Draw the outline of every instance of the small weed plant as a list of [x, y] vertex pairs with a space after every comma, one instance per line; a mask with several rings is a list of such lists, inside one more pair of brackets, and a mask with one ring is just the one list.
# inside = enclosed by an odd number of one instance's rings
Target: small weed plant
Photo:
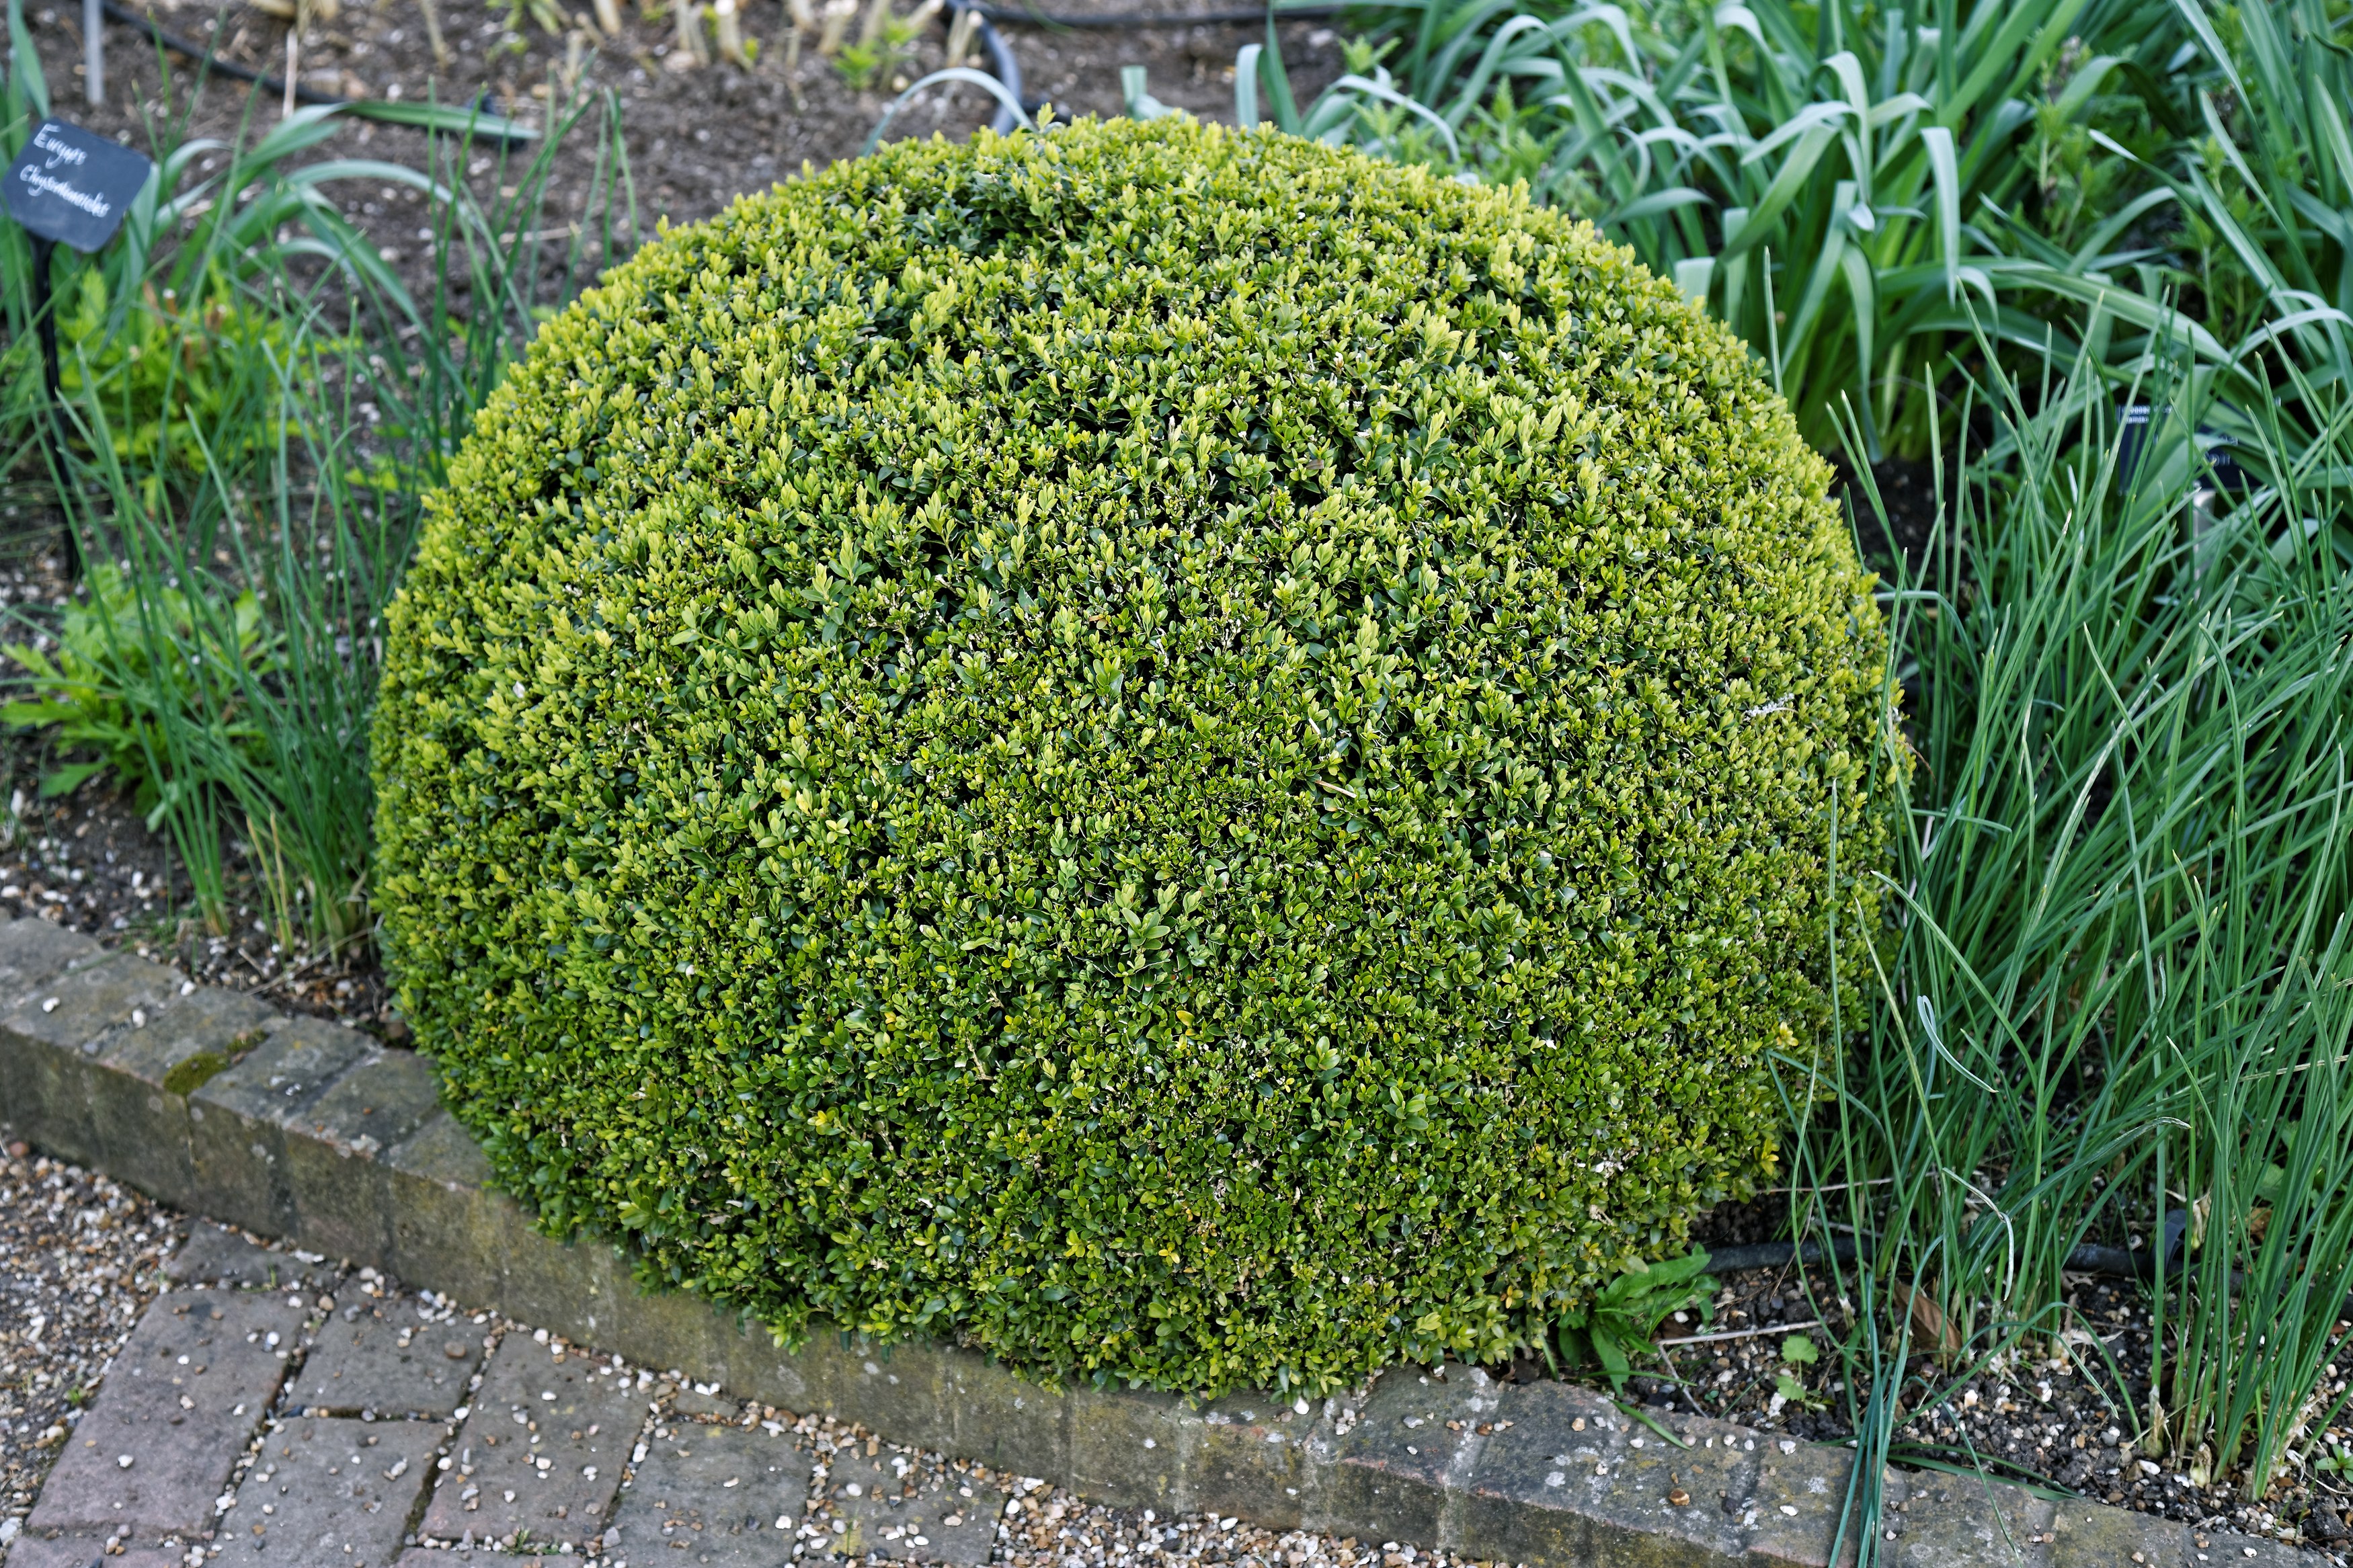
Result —
[[[247, 682], [268, 678], [271, 656], [259, 600], [248, 590], [231, 602], [225, 623], [197, 613], [184, 592], [164, 585], [143, 592], [113, 563], [99, 562], [89, 573], [88, 592], [63, 611], [55, 659], [33, 643], [12, 643], [1, 649], [26, 672], [32, 697], [0, 705], [0, 721], [19, 729], [56, 728], [57, 739], [69, 749], [95, 754], [65, 762], [43, 777], [38, 791], [45, 798], [69, 794], [90, 779], [108, 774], [155, 827], [171, 804], [165, 793], [203, 787], [204, 782], [173, 774], [166, 765], [162, 715], [199, 710], [216, 715], [223, 743], [251, 757], [259, 734], [237, 711]], [[143, 616], [164, 616], [162, 626], [142, 626]]]
[[1622, 1391], [1637, 1356], [1647, 1356], [1662, 1322], [1687, 1308], [1696, 1308], [1703, 1322], [1713, 1321], [1712, 1298], [1718, 1283], [1705, 1273], [1709, 1259], [1705, 1250], [1695, 1248], [1679, 1257], [1631, 1269], [1562, 1314], [1554, 1335], [1561, 1361], [1571, 1366], [1597, 1363], [1614, 1386]]

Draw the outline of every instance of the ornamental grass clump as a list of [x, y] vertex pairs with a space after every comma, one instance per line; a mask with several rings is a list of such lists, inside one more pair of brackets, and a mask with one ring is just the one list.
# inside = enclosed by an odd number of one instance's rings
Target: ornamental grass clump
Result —
[[377, 730], [381, 909], [406, 1013], [503, 1182], [554, 1232], [633, 1235], [645, 1276], [745, 1310], [789, 1339], [818, 1320], [878, 1336], [952, 1336], [1034, 1370], [1187, 1389], [1325, 1388], [1398, 1358], [1499, 1357], [1772, 1168], [1780, 1128], [1765, 1058], [1811, 1062], [1828, 1047], [1831, 964], [1868, 957], [1882, 825], [1869, 778], [1887, 720], [1882, 621], [1815, 458], [1740, 344], [1588, 228], [1525, 202], [1299, 140], [1166, 120], [893, 148], [749, 200], [647, 247], [544, 329], [455, 460], [395, 613]]

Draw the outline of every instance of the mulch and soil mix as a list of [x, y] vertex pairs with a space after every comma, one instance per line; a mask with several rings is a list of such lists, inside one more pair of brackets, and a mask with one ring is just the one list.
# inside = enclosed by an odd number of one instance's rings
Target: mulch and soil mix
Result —
[[[447, 58], [437, 59], [427, 24], [428, 0], [319, 0], [296, 50], [302, 86], [339, 96], [462, 104], [483, 100], [530, 127], [544, 129], [551, 102], [608, 90], [618, 107], [639, 218], [648, 226], [708, 218], [743, 195], [860, 152], [899, 88], [947, 63], [950, 27], [944, 12], [898, 0], [896, 24], [915, 30], [858, 86], [818, 48], [824, 23], [796, 49], [788, 13], [772, 0], [747, 0], [741, 26], [756, 50], [746, 64], [691, 61], [670, 5], [617, 5], [618, 34], [605, 34], [586, 1], [518, 0], [512, 5], [431, 0]], [[1050, 103], [1058, 118], [1122, 114], [1121, 68], [1143, 65], [1153, 96], [1205, 120], [1233, 121], [1232, 67], [1240, 46], [1264, 40], [1263, 25], [1182, 21], [1211, 7], [1201, 0], [1168, 0], [1147, 8], [1169, 26], [1103, 31], [1008, 24], [1002, 30], [1023, 72], [1025, 99]], [[104, 103], [83, 102], [80, 6], [26, 5], [58, 115], [146, 149], [149, 124], [177, 124], [195, 79], [192, 65], [117, 24], [107, 28]], [[282, 74], [292, 21], [255, 5], [166, 0], [142, 9], [164, 29], [250, 69]], [[427, 253], [417, 232], [427, 217], [415, 193], [346, 180], [332, 186], [345, 211], [419, 290]], [[185, 133], [231, 140], [265, 132], [282, 113], [282, 100], [216, 76], [196, 94]], [[976, 86], [952, 84], [928, 90], [900, 111], [887, 135], [965, 137], [994, 119], [997, 101]], [[544, 223], [590, 222], [599, 149], [593, 121], [559, 148]], [[1301, 102], [1342, 72], [1340, 35], [1322, 21], [1295, 21], [1279, 30]], [[421, 132], [353, 119], [302, 159], [376, 158], [423, 166]], [[530, 154], [528, 148], [474, 160], [478, 191], [487, 195]], [[1057, 0], [1054, 16], [1102, 16], [1138, 9], [1114, 0]], [[844, 39], [855, 47], [879, 0], [847, 0], [858, 7]]]

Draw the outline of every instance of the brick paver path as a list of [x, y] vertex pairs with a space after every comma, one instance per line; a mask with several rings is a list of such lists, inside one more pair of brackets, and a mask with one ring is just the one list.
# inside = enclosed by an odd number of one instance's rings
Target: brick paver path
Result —
[[367, 1269], [352, 1279], [323, 1260], [259, 1247], [203, 1224], [171, 1270], [181, 1284], [151, 1304], [70, 1435], [20, 1536], [7, 1545], [4, 1568], [786, 1568], [858, 1557], [976, 1566], [989, 1561], [1008, 1500], [1005, 1491], [871, 1443], [826, 1463], [788, 1412], [764, 1422], [707, 1394], [680, 1394], [649, 1372], [421, 1297], [398, 1294]]

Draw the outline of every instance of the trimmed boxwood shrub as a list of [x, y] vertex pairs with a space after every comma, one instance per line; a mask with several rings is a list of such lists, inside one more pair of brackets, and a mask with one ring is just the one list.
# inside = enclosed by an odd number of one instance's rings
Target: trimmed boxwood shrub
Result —
[[500, 1176], [554, 1233], [633, 1234], [646, 1276], [741, 1307], [789, 1339], [818, 1320], [879, 1336], [954, 1336], [1033, 1369], [1183, 1388], [1326, 1387], [1398, 1358], [1497, 1357], [1772, 1167], [1781, 1121], [1767, 1054], [1806, 1067], [1825, 1049], [1834, 877], [1848, 952], [1872, 931], [1867, 871], [1883, 838], [1866, 776], [1883, 712], [1883, 624], [1815, 458], [1740, 344], [1588, 227], [1525, 202], [1301, 141], [1166, 120], [892, 149], [758, 196], [649, 246], [543, 331], [464, 445], [395, 611], [376, 735], [383, 922], [406, 1013]]

